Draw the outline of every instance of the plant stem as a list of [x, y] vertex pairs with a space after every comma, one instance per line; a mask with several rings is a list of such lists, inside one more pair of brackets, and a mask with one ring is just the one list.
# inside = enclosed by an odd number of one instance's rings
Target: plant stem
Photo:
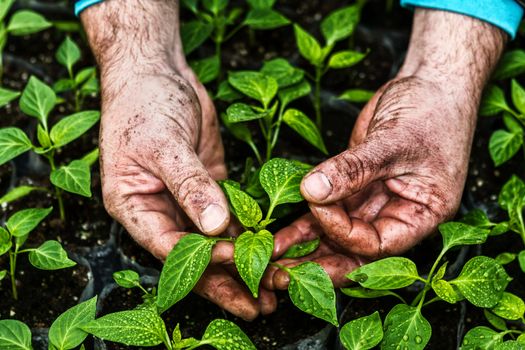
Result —
[[248, 142], [248, 144], [253, 151], [260, 165], [264, 164], [260, 154], [258, 149], [254, 142]]
[[[55, 194], [59, 205], [60, 218], [62, 222], [65, 222], [65, 212], [63, 200], [61, 190], [56, 186], [54, 186], [55, 190]], [[48, 160], [51, 167], [51, 170], [54, 171], [56, 170], [56, 166], [54, 160], [54, 156], [51, 152], [51, 154], [47, 155], [46, 156]]]
[[18, 301], [18, 295], [17, 291], [15, 274], [16, 270], [17, 258], [17, 251], [18, 247], [16, 247], [14, 252], [12, 251], [9, 252], [10, 262], [10, 274], [13, 298]]
[[320, 99], [321, 87], [322, 67], [318, 66], [316, 66], [316, 72], [314, 82], [315, 80], [314, 99], [314, 103], [313, 101], [315, 111], [316, 119], [316, 124], [320, 131], [322, 126], [321, 105], [321, 97]]
[[80, 92], [77, 88], [75, 91], [75, 112], [80, 112], [81, 107], [80, 98]]
[[435, 261], [430, 271], [426, 280], [423, 280], [425, 284], [425, 286], [423, 290], [418, 294], [414, 300], [411, 305], [414, 306], [419, 302], [418, 306], [419, 310], [423, 305], [425, 297], [428, 291], [430, 290], [431, 286], [431, 282], [434, 272], [447, 250], [443, 249]]

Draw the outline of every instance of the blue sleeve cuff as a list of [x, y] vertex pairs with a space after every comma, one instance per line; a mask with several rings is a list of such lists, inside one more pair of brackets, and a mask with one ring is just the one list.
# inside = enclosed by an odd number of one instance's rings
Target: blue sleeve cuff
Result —
[[104, 0], [78, 0], [75, 2], [75, 6], [74, 11], [76, 16], [79, 16], [80, 13], [87, 8], [98, 3], [102, 2]]
[[421, 7], [444, 10], [458, 13], [477, 18], [492, 24], [500, 28], [509, 34], [513, 39], [518, 29], [523, 13], [523, 9], [515, 0], [479, 0], [475, 1], [467, 0], [401, 0], [402, 7]]

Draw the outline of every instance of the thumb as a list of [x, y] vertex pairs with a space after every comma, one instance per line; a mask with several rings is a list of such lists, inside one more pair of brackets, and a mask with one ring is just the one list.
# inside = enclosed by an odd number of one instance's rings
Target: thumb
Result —
[[391, 146], [385, 144], [386, 139], [381, 140], [377, 136], [373, 139], [367, 139], [362, 143], [331, 158], [322, 163], [309, 172], [302, 181], [301, 186], [301, 193], [307, 201], [318, 204], [328, 204], [345, 198], [357, 192], [372, 182], [386, 177], [393, 173], [394, 164], [397, 160], [396, 153]]

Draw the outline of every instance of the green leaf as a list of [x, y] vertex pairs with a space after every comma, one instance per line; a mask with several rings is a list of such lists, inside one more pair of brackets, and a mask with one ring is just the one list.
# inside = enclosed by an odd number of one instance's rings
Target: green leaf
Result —
[[300, 83], [290, 86], [279, 91], [278, 95], [281, 102], [281, 108], [285, 108], [287, 105], [293, 101], [309, 94], [311, 90], [310, 84], [306, 80], [300, 81]]
[[58, 350], [67, 350], [76, 348], [84, 341], [88, 334], [80, 328], [95, 319], [97, 297], [92, 298], [69, 309], [58, 317], [52, 324], [49, 330], [49, 342]]
[[81, 158], [81, 162], [82, 161], [86, 163], [90, 166], [92, 166], [98, 160], [99, 156], [99, 148], [97, 147], [92, 151], [88, 153]]
[[497, 130], [490, 136], [489, 146], [489, 150], [491, 158], [494, 162], [495, 166], [499, 166], [511, 159], [520, 149], [523, 143], [523, 133], [511, 133], [504, 130]]
[[328, 46], [335, 44], [338, 41], [348, 37], [354, 32], [356, 26], [359, 22], [360, 18], [360, 7], [357, 5], [352, 5], [337, 10], [328, 15], [321, 23], [321, 31], [326, 41]]
[[10, 160], [31, 149], [32, 147], [31, 141], [29, 139], [23, 131], [17, 128], [11, 127], [0, 129], [0, 165], [4, 164]]
[[27, 10], [19, 10], [14, 13], [11, 18], [7, 27], [7, 31], [12, 35], [19, 36], [31, 34], [41, 31], [48, 28], [52, 26], [52, 23], [48, 21], [41, 15], [33, 11]]
[[513, 79], [511, 83], [511, 95], [514, 106], [517, 108], [520, 113], [525, 114], [525, 91], [521, 85], [514, 79]]
[[359, 89], [349, 89], [351, 90], [347, 90], [340, 95], [339, 98], [350, 102], [361, 103], [365, 103], [369, 101], [373, 96], [376, 92], [367, 90]]
[[519, 337], [518, 335], [517, 341], [521, 344], [525, 344], [525, 333], [522, 333]]
[[520, 319], [524, 316], [525, 312], [525, 304], [523, 300], [519, 297], [513, 294], [506, 292], [504, 292], [501, 299], [499, 301], [491, 310], [491, 311], [498, 316], [508, 320], [516, 320]]
[[278, 12], [269, 8], [263, 9], [251, 9], [248, 13], [244, 21], [244, 24], [256, 30], [266, 30], [273, 29], [284, 26], [290, 24], [290, 20]]
[[182, 0], [182, 3], [183, 5], [194, 13], [196, 13], [198, 12], [197, 7], [198, 0]]
[[518, 260], [521, 271], [525, 273], [525, 250], [522, 250], [518, 255]]
[[433, 279], [431, 283], [432, 288], [438, 297], [447, 302], [453, 304], [464, 299], [457, 289], [455, 289], [453, 285], [446, 281], [441, 279]]
[[74, 161], [51, 172], [50, 179], [52, 184], [66, 191], [87, 197], [91, 197], [91, 180], [90, 167], [88, 163], [81, 160], [74, 160]]
[[0, 21], [3, 21], [5, 17], [11, 8], [15, 0], [1, 0], [0, 3]]
[[262, 218], [262, 212], [257, 202], [247, 194], [241, 190], [236, 188], [228, 183], [224, 183], [223, 187], [227, 195], [231, 205], [234, 213], [240, 222], [244, 227], [255, 227], [259, 222]]
[[286, 270], [290, 276], [290, 282], [288, 287], [288, 291], [291, 299], [295, 306], [307, 313], [324, 320], [338, 327], [338, 324], [335, 303], [335, 291], [331, 279], [325, 271], [319, 264], [312, 262], [306, 262]]
[[455, 279], [448, 282], [457, 287], [462, 295], [475, 306], [489, 308], [493, 307], [499, 302], [508, 283], [512, 280], [507, 274], [505, 270], [494, 259], [483, 256], [478, 256], [469, 260], [464, 266], [459, 276]]
[[516, 259], [517, 255], [512, 253], [505, 252], [498, 254], [495, 258], [495, 260], [501, 265], [505, 265], [510, 263]]
[[16, 237], [21, 237], [26, 235], [30, 233], [43, 219], [49, 215], [53, 208], [52, 207], [48, 208], [38, 208], [26, 209], [19, 211], [14, 214], [7, 220], [6, 225], [7, 228], [12, 235]]
[[461, 348], [463, 350], [493, 350], [495, 346], [503, 342], [503, 335], [499, 334], [495, 331], [487, 327], [481, 326], [472, 329], [468, 331], [465, 335]]
[[306, 256], [314, 252], [319, 246], [320, 242], [320, 238], [319, 237], [313, 240], [301, 243], [295, 244], [288, 249], [282, 256], [283, 259], [288, 258], [298, 258]]
[[401, 257], [389, 257], [361, 266], [346, 276], [366, 288], [382, 290], [397, 289], [405, 287], [410, 285], [420, 278], [418, 274], [416, 265], [409, 259]]
[[231, 86], [228, 82], [229, 81], [224, 81], [220, 83], [215, 99], [218, 99], [227, 102], [231, 102], [239, 99], [243, 96]]
[[483, 96], [479, 110], [479, 114], [483, 116], [491, 116], [495, 115], [504, 111], [510, 111], [510, 108], [506, 102], [503, 90], [497, 86], [493, 85], [489, 85], [486, 89]]
[[263, 74], [273, 77], [277, 82], [280, 89], [299, 83], [303, 79], [304, 75], [304, 71], [293, 66], [284, 58], [276, 58], [269, 61], [265, 61], [261, 70]]
[[521, 124], [517, 121], [515, 117], [514, 117], [509, 113], [504, 113], [503, 116], [503, 120], [505, 125], [508, 129], [510, 132], [515, 133], [523, 134], [524, 130]]
[[242, 103], [235, 103], [227, 108], [226, 117], [229, 123], [236, 123], [243, 122], [260, 119], [265, 117], [267, 113], [256, 113], [249, 105]]
[[220, 60], [218, 56], [215, 55], [210, 57], [195, 61], [190, 62], [191, 67], [197, 76], [200, 82], [204, 84], [208, 83], [214, 80], [218, 77], [220, 70]]
[[226, 114], [222, 114], [221, 119], [226, 128], [231, 132], [234, 137], [240, 140], [249, 144], [253, 144], [253, 140], [251, 135], [251, 131], [245, 123], [237, 123], [233, 124], [228, 121]]
[[505, 320], [497, 316], [491, 312], [487, 309], [483, 309], [484, 315], [488, 322], [495, 328], [503, 331], [507, 329], [507, 326]]
[[20, 109], [27, 115], [37, 118], [47, 131], [47, 117], [56, 104], [56, 95], [52, 88], [47, 85], [34, 76], [31, 76], [28, 83], [25, 88], [20, 99]]
[[162, 319], [153, 311], [146, 309], [137, 309], [135, 310], [123, 311], [109, 314], [90, 322], [82, 327], [87, 332], [95, 336], [104, 340], [121, 343], [130, 346], [155, 346], [164, 342], [166, 331], [165, 325]]
[[218, 15], [220, 11], [224, 10], [227, 7], [229, 0], [202, 0], [202, 3], [205, 9], [206, 9], [212, 13], [216, 16]]
[[100, 111], [83, 111], [63, 118], [53, 126], [50, 133], [50, 137], [55, 147], [60, 147], [67, 144], [81, 136], [91, 128], [95, 124], [100, 120]]
[[209, 344], [218, 350], [256, 350], [256, 348], [246, 335], [238, 326], [231, 322], [223, 319], [216, 319], [211, 322], [206, 329], [201, 341], [205, 344]]
[[53, 20], [51, 21], [55, 29], [59, 31], [73, 33], [80, 33], [82, 30], [81, 25], [77, 19], [77, 21], [73, 20]]
[[125, 288], [133, 288], [139, 285], [140, 285], [140, 277], [138, 273], [132, 270], [122, 270], [113, 273], [113, 278], [118, 285]]
[[37, 138], [41, 147], [46, 149], [51, 147], [52, 146], [50, 138], [48, 132], [40, 125], [42, 124], [38, 124], [37, 127]]
[[443, 238], [443, 250], [446, 251], [456, 246], [463, 245], [469, 245], [480, 244], [486, 241], [487, 238], [490, 231], [489, 230], [459, 222], [448, 222], [437, 226]]
[[4, 279], [7, 275], [7, 270], [4, 270], [0, 271], [0, 281]]
[[20, 92], [0, 87], [0, 107], [7, 105], [7, 104], [20, 96]]
[[381, 349], [402, 349], [406, 348], [412, 350], [424, 349], [430, 338], [432, 330], [430, 324], [422, 315], [419, 309], [415, 307], [403, 304], [397, 304], [387, 315], [384, 322], [384, 338], [381, 344]]
[[54, 83], [52, 88], [55, 93], [61, 93], [72, 90], [75, 88], [75, 81], [72, 79], [66, 78], [68, 79], [60, 79]]
[[96, 68], [94, 67], [88, 67], [79, 71], [76, 75], [74, 81], [75, 85], [79, 85], [87, 81], [91, 78], [96, 77]]
[[190, 234], [183, 237], [175, 246], [168, 256], [160, 276], [158, 287], [157, 306], [163, 311], [168, 309], [187, 295], [193, 288], [210, 262], [212, 249], [215, 243], [215, 241], [198, 234]]
[[73, 77], [73, 65], [79, 61], [81, 57], [81, 53], [79, 48], [77, 44], [67, 35], [65, 39], [61, 44], [58, 49], [56, 53], [56, 58], [59, 63], [66, 67], [69, 73], [70, 77]]
[[494, 350], [523, 350], [524, 348], [523, 343], [520, 342], [515, 340], [509, 340], [495, 346]]
[[498, 202], [502, 209], [510, 212], [515, 206], [519, 206], [520, 203], [525, 201], [525, 184], [517, 175], [513, 175], [504, 185], [501, 190], [498, 198]]
[[22, 322], [15, 320], [0, 320], [0, 348], [7, 350], [32, 350], [31, 339], [31, 332], [28, 326]]
[[276, 0], [247, 0], [251, 8], [260, 9], [272, 8]]
[[502, 222], [497, 224], [492, 228], [492, 229], [489, 235], [491, 236], [495, 236], [503, 234], [509, 231], [509, 222]]
[[335, 53], [330, 57], [328, 65], [331, 68], [336, 69], [347, 68], [352, 66], [360, 62], [366, 55], [366, 53], [362, 53], [355, 51], [348, 50]]
[[347, 288], [341, 288], [341, 291], [348, 296], [356, 298], [369, 299], [387, 296], [392, 296], [397, 298], [401, 300], [399, 301], [405, 302], [399, 295], [391, 291], [387, 290], [376, 290], [368, 289], [358, 286], [357, 287]]
[[493, 74], [493, 79], [497, 80], [501, 80], [515, 77], [525, 72], [525, 51], [519, 49], [517, 50], [507, 51], [503, 56]]
[[261, 102], [265, 108], [267, 107], [276, 94], [278, 89], [278, 84], [275, 79], [260, 72], [246, 71], [230, 72], [227, 81], [236, 89], [244, 94]]
[[76, 265], [75, 262], [68, 258], [67, 253], [59, 242], [54, 240], [50, 240], [45, 242], [39, 247], [29, 253], [29, 260], [32, 265], [37, 268], [44, 270], [56, 270], [71, 267]]
[[493, 227], [495, 224], [490, 221], [487, 215], [483, 210], [477, 208], [468, 212], [461, 220], [463, 222], [469, 225], [487, 229]]
[[12, 245], [11, 237], [8, 231], [1, 227], [0, 228], [0, 257], [11, 249]]
[[239, 274], [249, 288], [255, 298], [258, 298], [259, 284], [269, 262], [271, 257], [274, 245], [272, 234], [266, 230], [262, 230], [257, 233], [249, 231], [245, 232], [238, 237], [235, 241], [234, 260]]
[[343, 326], [339, 334], [340, 341], [346, 349], [357, 350], [366, 350], [371, 349], [380, 343], [383, 338], [383, 332], [381, 319], [379, 314], [376, 310], [373, 314], [353, 320]]
[[329, 154], [327, 150], [319, 130], [313, 121], [307, 117], [304, 113], [296, 109], [288, 109], [284, 114], [283, 121], [307, 141], [318, 149], [325, 154]]
[[213, 26], [212, 24], [199, 21], [192, 21], [185, 23], [181, 26], [180, 31], [181, 38], [185, 54], [188, 55], [203, 43], [211, 34], [213, 30]]
[[315, 66], [320, 66], [324, 58], [323, 52], [320, 45], [316, 39], [297, 24], [294, 24], [294, 30], [296, 42], [300, 53], [305, 59]]

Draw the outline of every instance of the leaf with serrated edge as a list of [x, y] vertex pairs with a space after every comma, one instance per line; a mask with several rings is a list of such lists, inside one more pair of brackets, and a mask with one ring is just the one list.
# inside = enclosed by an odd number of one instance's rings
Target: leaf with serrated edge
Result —
[[78, 194], [87, 197], [91, 197], [91, 178], [90, 167], [88, 163], [81, 160], [74, 160], [74, 161], [51, 172], [50, 179], [53, 185], [72, 193]]
[[306, 256], [314, 252], [319, 246], [320, 242], [320, 238], [319, 237], [313, 240], [301, 243], [296, 244], [292, 246], [283, 254], [281, 258], [297, 258]]
[[7, 350], [32, 350], [31, 341], [31, 332], [28, 326], [22, 322], [15, 320], [0, 320], [0, 348]]
[[58, 317], [52, 324], [49, 330], [49, 342], [59, 350], [67, 350], [76, 348], [78, 346], [84, 341], [88, 334], [80, 328], [95, 319], [97, 297], [92, 298], [69, 309]]
[[367, 350], [372, 348], [379, 344], [383, 337], [383, 332], [381, 319], [379, 314], [376, 310], [373, 314], [356, 319], [349, 322], [343, 326], [339, 334], [340, 341], [346, 349], [357, 350]]
[[491, 310], [491, 311], [498, 316], [508, 320], [516, 320], [520, 319], [524, 316], [525, 310], [525, 304], [523, 300], [519, 297], [511, 293], [504, 292], [501, 299], [499, 301]]
[[289, 295], [292, 301], [300, 310], [338, 326], [335, 304], [335, 291], [331, 279], [325, 271], [319, 264], [312, 262], [306, 262], [287, 270], [290, 276], [290, 282], [288, 288]]
[[32, 148], [31, 142], [25, 133], [20, 129], [13, 127], [9, 127], [0, 129], [0, 166], [12, 159], [26, 152]]
[[258, 298], [259, 284], [269, 262], [271, 257], [274, 245], [272, 234], [266, 230], [262, 230], [256, 233], [249, 231], [243, 233], [235, 240], [234, 259], [237, 269], [241, 277], [249, 288], [255, 298]]
[[26, 209], [19, 211], [14, 214], [7, 220], [6, 225], [7, 228], [12, 235], [16, 237], [21, 237], [26, 235], [32, 231], [41, 221], [49, 215], [53, 208], [52, 207], [48, 208], [36, 208]]
[[50, 133], [50, 137], [55, 147], [61, 147], [71, 142], [81, 136], [100, 120], [100, 111], [83, 111], [63, 118], [53, 126]]
[[406, 348], [412, 350], [417, 350], [424, 349], [430, 338], [432, 330], [430, 324], [422, 315], [418, 308], [403, 304], [397, 304], [387, 315], [384, 322], [384, 338], [381, 344], [381, 349], [397, 349], [398, 347], [402, 349]]
[[32, 265], [40, 269], [45, 270], [54, 270], [66, 268], [71, 267], [76, 265], [76, 263], [70, 259], [68, 257], [67, 253], [59, 242], [54, 240], [50, 240], [45, 242], [39, 247], [29, 253], [29, 260]]
[[302, 112], [298, 110], [294, 109], [287, 109], [283, 116], [283, 121], [291, 128], [295, 131], [307, 141], [318, 149], [325, 154], [329, 154], [324, 143], [321, 133], [313, 121], [309, 118]]
[[495, 331], [487, 327], [481, 326], [474, 328], [470, 330], [465, 334], [461, 348], [461, 350], [493, 350], [496, 345], [503, 343], [503, 335], [499, 334]]
[[246, 335], [238, 326], [231, 322], [223, 319], [216, 319], [208, 325], [202, 338], [201, 344], [210, 344], [218, 350], [256, 350], [256, 348]]
[[362, 286], [366, 288], [381, 290], [396, 289], [402, 288], [410, 285], [416, 281], [419, 277], [415, 263], [406, 258], [400, 257], [389, 257], [362, 266], [348, 274], [347, 277], [352, 280], [359, 283]]
[[140, 277], [138, 273], [132, 270], [122, 270], [113, 273], [113, 278], [118, 285], [125, 288], [133, 288], [140, 284]]
[[212, 249], [215, 243], [213, 239], [208, 238], [198, 234], [190, 234], [183, 237], [175, 246], [168, 256], [161, 273], [158, 286], [157, 305], [163, 312], [186, 296], [193, 288], [210, 262]]

